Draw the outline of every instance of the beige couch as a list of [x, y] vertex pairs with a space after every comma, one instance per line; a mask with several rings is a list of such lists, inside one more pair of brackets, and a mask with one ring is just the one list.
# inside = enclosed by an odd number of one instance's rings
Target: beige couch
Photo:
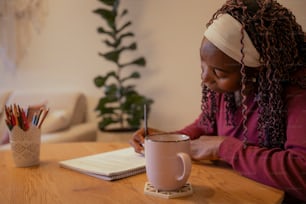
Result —
[[[96, 141], [97, 124], [96, 121], [90, 121], [89, 116], [89, 111], [93, 111], [88, 108], [86, 96], [82, 92], [53, 91], [0, 91], [0, 137], [7, 137], [8, 129], [5, 123], [5, 118], [4, 105], [18, 104], [25, 109], [29, 106], [33, 105], [44, 104], [49, 108], [49, 112], [41, 128], [42, 135], [41, 140], [42, 143], [77, 142], [76, 141]], [[0, 150], [10, 148], [10, 144], [0, 145]]]

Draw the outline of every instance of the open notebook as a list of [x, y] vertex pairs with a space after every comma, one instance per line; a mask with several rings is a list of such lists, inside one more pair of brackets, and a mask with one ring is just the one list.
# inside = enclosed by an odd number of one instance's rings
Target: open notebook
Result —
[[145, 160], [144, 156], [136, 153], [132, 147], [121, 149], [108, 152], [101, 153], [93, 155], [76, 158], [68, 160], [61, 161], [59, 162], [60, 166], [66, 168], [70, 169], [92, 176], [102, 179], [107, 180], [115, 180], [131, 176], [137, 174], [145, 172]]

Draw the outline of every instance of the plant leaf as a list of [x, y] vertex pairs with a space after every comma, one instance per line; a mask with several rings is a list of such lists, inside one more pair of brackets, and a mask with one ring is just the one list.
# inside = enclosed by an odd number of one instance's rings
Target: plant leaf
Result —
[[141, 57], [131, 62], [130, 64], [135, 64], [141, 66], [145, 66], [146, 65], [146, 61], [144, 57]]
[[137, 44], [134, 42], [132, 43], [128, 46], [123, 48], [131, 50], [136, 50], [137, 48]]
[[121, 82], [123, 82], [129, 79], [135, 78], [134, 79], [140, 78], [140, 73], [136, 71], [131, 74], [129, 75], [131, 76], [126, 77], [121, 79]]
[[121, 41], [122, 40], [117, 40], [113, 42], [113, 43], [108, 40], [104, 40], [104, 42], [107, 46], [111, 47], [116, 48], [120, 45]]
[[124, 9], [120, 15], [121, 18], [128, 14], [128, 10], [126, 9]]
[[119, 36], [118, 39], [118, 40], [122, 40], [124, 38], [129, 37], [133, 37], [134, 35], [134, 33], [130, 32], [126, 33], [125, 33]]
[[104, 92], [107, 98], [108, 96], [109, 100], [108, 102], [114, 102], [120, 98], [120, 94], [118, 94], [120, 91], [117, 86], [116, 84], [110, 84], [112, 85], [105, 86], [105, 88]]
[[100, 87], [104, 86], [105, 82], [105, 78], [101, 76], [98, 76], [94, 78], [94, 83], [97, 87], [101, 88]]
[[109, 79], [107, 78], [114, 77], [116, 79], [118, 79], [118, 77], [115, 71], [112, 71], [108, 72], [108, 73], [105, 78], [106, 78], [107, 81]]
[[118, 63], [119, 59], [120, 53], [122, 50], [113, 50], [115, 51], [111, 51], [103, 54], [100, 53], [100, 56], [102, 56], [106, 59], [110, 61], [112, 61], [116, 63]]
[[114, 32], [105, 30], [103, 27], [98, 27], [97, 30], [97, 32], [101, 34], [105, 34], [113, 38], [114, 38]]
[[109, 97], [106, 96], [99, 99], [98, 107], [97, 105], [96, 110], [100, 110], [104, 108], [105, 107], [107, 103], [111, 103], [115, 101], [117, 99], [113, 99]]
[[100, 15], [102, 19], [104, 19], [111, 28], [115, 29], [115, 24], [116, 12], [111, 11], [113, 10], [108, 10], [103, 8], [99, 8], [93, 11], [96, 14]]
[[144, 67], [146, 65], [146, 61], [144, 57], [141, 57], [137, 58], [137, 59], [127, 63], [121, 64], [121, 67], [125, 67], [131, 65], [136, 65]]
[[102, 119], [99, 123], [99, 129], [101, 130], [105, 130], [105, 128], [109, 125], [113, 123], [117, 123], [117, 121], [112, 119], [111, 117], [106, 117]]
[[125, 29], [126, 28], [130, 26], [131, 26], [132, 22], [131, 24], [131, 21], [128, 21], [128, 22], [124, 24], [124, 25], [119, 28], [118, 29], [118, 33], [119, 33]]

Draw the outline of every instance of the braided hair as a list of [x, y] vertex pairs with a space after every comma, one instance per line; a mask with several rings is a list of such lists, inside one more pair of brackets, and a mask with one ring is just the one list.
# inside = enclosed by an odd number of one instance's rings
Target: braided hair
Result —
[[[285, 101], [285, 87], [289, 84], [294, 85], [298, 85], [302, 88], [306, 88], [305, 51], [304, 33], [301, 26], [296, 22], [296, 18], [291, 11], [281, 5], [275, 0], [227, 0], [225, 4], [218, 10], [214, 13], [212, 18], [207, 24], [208, 27], [220, 14], [228, 13], [241, 23], [245, 31], [247, 32], [260, 55], [260, 61], [261, 65], [257, 78], [255, 92], [258, 105], [259, 119], [258, 117], [259, 145], [270, 148], [275, 147], [283, 148], [286, 140], [286, 135], [287, 111]], [[213, 124], [217, 110], [216, 99], [215, 93], [203, 85], [202, 109], [203, 113], [203, 118], [202, 122]], [[241, 90], [244, 137], [244, 144], [247, 145], [247, 129], [246, 125], [247, 117], [246, 111], [247, 111], [246, 101], [248, 96], [246, 93], [246, 86], [251, 76], [247, 72], [247, 68], [241, 59], [241, 82], [242, 86]], [[234, 93], [225, 93], [226, 109], [226, 119], [228, 124], [235, 125], [231, 121], [236, 110]], [[243, 44], [241, 50], [243, 57]], [[243, 40], [243, 31], [241, 31], [242, 37]], [[304, 74], [295, 74], [299, 72]]]

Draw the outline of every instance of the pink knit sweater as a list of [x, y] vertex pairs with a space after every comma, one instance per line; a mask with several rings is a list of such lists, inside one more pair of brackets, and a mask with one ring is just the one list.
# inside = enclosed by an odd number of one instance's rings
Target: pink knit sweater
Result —
[[287, 138], [284, 150], [276, 148], [268, 149], [259, 147], [258, 142], [257, 119], [258, 121], [257, 104], [254, 100], [248, 100], [248, 118], [247, 122], [248, 134], [248, 142], [252, 144], [245, 149], [243, 149], [243, 141], [242, 115], [240, 110], [238, 110], [235, 119], [236, 126], [226, 125], [226, 116], [224, 96], [220, 95], [218, 106], [219, 110], [216, 117], [216, 127], [208, 129], [200, 124], [201, 116], [191, 124], [178, 132], [189, 135], [191, 139], [195, 139], [203, 135], [218, 135], [227, 137], [221, 145], [219, 151], [220, 158], [232, 165], [233, 169], [237, 171], [241, 174], [249, 178], [270, 186], [283, 190], [291, 197], [306, 201], [306, 90], [293, 87], [287, 90], [286, 103], [288, 109], [287, 130]]

